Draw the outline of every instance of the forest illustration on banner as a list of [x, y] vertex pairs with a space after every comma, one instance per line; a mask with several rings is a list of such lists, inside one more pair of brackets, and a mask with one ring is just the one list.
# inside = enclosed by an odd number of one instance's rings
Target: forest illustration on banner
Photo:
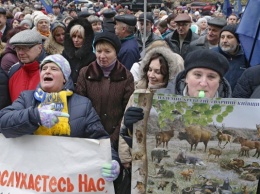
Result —
[[134, 125], [132, 157], [132, 193], [154, 193], [158, 194], [163, 193], [189, 194], [210, 193], [233, 193], [237, 194], [250, 193], [255, 194], [257, 189], [258, 179], [260, 175], [260, 121], [257, 116], [260, 111], [260, 100], [254, 99], [221, 99], [193, 98], [163, 94], [143, 93], [139, 91], [135, 96], [135, 105], [143, 108], [145, 114], [143, 120]]

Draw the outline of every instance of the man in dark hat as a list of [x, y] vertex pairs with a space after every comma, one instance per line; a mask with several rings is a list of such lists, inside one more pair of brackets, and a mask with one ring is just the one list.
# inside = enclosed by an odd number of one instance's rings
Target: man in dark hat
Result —
[[54, 3], [52, 6], [52, 10], [54, 15], [56, 18], [56, 20], [61, 21], [65, 18], [64, 17], [61, 12], [60, 5], [58, 3]]
[[196, 40], [191, 43], [190, 50], [205, 49], [210, 49], [218, 46], [220, 32], [223, 27], [226, 26], [227, 23], [225, 19], [221, 18], [214, 18], [208, 21], [208, 30], [207, 35], [206, 35], [200, 37]]
[[129, 71], [134, 63], [139, 61], [140, 57], [140, 55], [137, 41], [134, 35], [135, 30], [135, 26], [137, 21], [136, 17], [133, 15], [124, 14], [126, 15], [119, 15], [115, 16], [116, 25], [115, 26], [115, 33], [121, 41], [121, 48], [117, 56], [118, 56], [118, 59]]
[[[162, 38], [154, 33], [153, 32], [152, 28], [154, 23], [154, 20], [151, 12], [147, 12], [146, 15], [146, 27], [144, 24], [144, 14], [142, 13], [139, 17], [139, 25], [140, 29], [137, 31], [136, 36], [139, 48], [139, 53], [140, 51], [141, 56], [143, 56], [145, 52], [145, 47], [146, 48], [154, 41], [159, 40], [163, 39]], [[145, 46], [143, 49], [143, 38], [145, 29], [146, 29]]]
[[228, 81], [229, 82], [232, 89], [233, 91], [237, 81], [241, 76], [244, 71], [249, 65], [247, 62], [244, 52], [241, 46], [239, 40], [237, 32], [236, 34], [237, 25], [228, 25], [223, 28], [222, 29], [220, 33], [219, 46], [215, 48], [211, 49], [223, 55], [228, 59], [229, 63], [229, 70], [225, 75], [225, 77]]
[[2, 41], [2, 42], [6, 42], [7, 41], [6, 36], [8, 32], [11, 28], [7, 23], [6, 11], [5, 9], [0, 7], [0, 37]]
[[113, 10], [109, 8], [108, 8], [106, 9], [102, 12], [103, 14], [103, 31], [108, 32], [116, 33], [115, 32], [115, 28], [114, 30], [115, 24], [114, 16], [116, 15], [116, 12]]
[[182, 14], [178, 14], [176, 18], [173, 20], [175, 21], [177, 25], [177, 29], [173, 32], [167, 35], [165, 39], [168, 44], [173, 52], [180, 54], [184, 59], [185, 57], [188, 52], [189, 47], [191, 42], [199, 38], [199, 36], [193, 32], [192, 31], [190, 28], [191, 26], [191, 18], [188, 14], [184, 13]]

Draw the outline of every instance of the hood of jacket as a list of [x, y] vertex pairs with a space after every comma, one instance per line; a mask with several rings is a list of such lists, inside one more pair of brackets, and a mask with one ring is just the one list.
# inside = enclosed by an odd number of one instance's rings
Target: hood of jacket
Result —
[[[71, 21], [66, 29], [64, 44], [64, 50], [65, 54], [69, 56], [71, 58], [75, 57], [78, 58], [83, 58], [83, 57], [88, 55], [88, 53], [92, 53], [93, 51], [92, 45], [94, 37], [94, 32], [93, 32], [91, 24], [85, 19], [83, 18], [78, 18]], [[75, 48], [71, 37], [70, 36], [70, 31], [73, 26], [75, 25], [78, 24], [82, 26], [84, 28], [85, 32], [85, 37], [83, 43], [83, 44], [80, 49]]]
[[143, 59], [140, 63], [140, 73], [141, 79], [144, 75], [144, 73], [143, 71], [144, 67], [148, 64], [152, 56], [156, 53], [160, 54], [165, 58], [168, 63], [169, 69], [169, 80], [170, 80], [174, 79], [177, 74], [183, 70], [184, 70], [184, 62], [182, 57], [178, 54], [172, 52], [170, 48], [164, 47], [157, 47], [148, 51], [145, 55]]
[[52, 35], [51, 33], [50, 35], [46, 41], [44, 43], [44, 48], [47, 54], [51, 54], [49, 55], [56, 54], [62, 54], [62, 52], [64, 48], [64, 46], [56, 42], [53, 36]]

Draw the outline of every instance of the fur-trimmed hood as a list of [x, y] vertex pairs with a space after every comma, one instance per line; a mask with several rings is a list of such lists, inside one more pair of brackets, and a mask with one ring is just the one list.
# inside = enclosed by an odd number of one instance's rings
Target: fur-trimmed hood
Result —
[[[83, 18], [78, 18], [71, 21], [66, 29], [64, 44], [64, 51], [66, 55], [70, 58], [76, 57], [77, 58], [82, 58], [88, 55], [88, 53], [92, 52], [93, 50], [92, 45], [94, 37], [94, 32], [93, 32], [91, 24], [85, 19]], [[81, 48], [77, 49], [75, 48], [71, 38], [70, 35], [70, 31], [73, 26], [75, 25], [78, 24], [82, 26], [85, 30], [85, 36], [83, 44]]]
[[172, 52], [170, 48], [164, 47], [157, 47], [148, 51], [145, 55], [143, 59], [140, 63], [140, 72], [141, 78], [142, 78], [144, 74], [143, 69], [149, 62], [149, 61], [153, 54], [158, 53], [164, 56], [164, 57], [168, 63], [169, 67], [169, 80], [170, 80], [174, 79], [177, 74], [183, 70], [184, 70], [184, 61], [182, 57], [178, 54]]
[[44, 48], [47, 54], [51, 55], [54, 54], [62, 54], [62, 52], [64, 48], [64, 46], [60, 44], [57, 43], [53, 37], [51, 33], [50, 35], [46, 41], [44, 43]]

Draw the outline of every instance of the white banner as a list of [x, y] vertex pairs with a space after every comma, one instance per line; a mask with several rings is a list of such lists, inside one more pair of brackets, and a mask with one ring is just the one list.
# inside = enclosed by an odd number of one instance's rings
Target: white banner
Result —
[[92, 193], [101, 194], [105, 193], [114, 194], [113, 182], [106, 182], [101, 175], [101, 166], [105, 163], [111, 161], [111, 148], [109, 139], [97, 140], [81, 138], [46, 136], [30, 135], [17, 138], [6, 138], [0, 134], [0, 193], [5, 194], [11, 194], [62, 193]]

